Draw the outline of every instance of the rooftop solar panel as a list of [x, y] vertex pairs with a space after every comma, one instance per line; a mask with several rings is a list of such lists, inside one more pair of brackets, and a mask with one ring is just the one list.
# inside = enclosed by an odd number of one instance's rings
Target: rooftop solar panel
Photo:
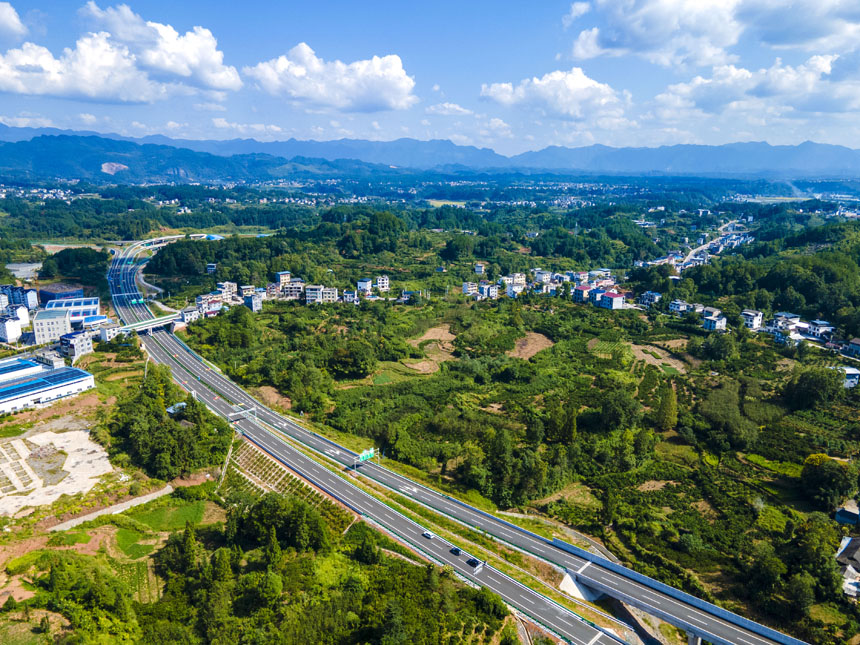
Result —
[[0, 364], [0, 375], [9, 373], [36, 366], [36, 363], [23, 359], [17, 359], [7, 364]]
[[35, 392], [62, 384], [76, 381], [90, 375], [86, 372], [76, 368], [62, 368], [47, 373], [43, 376], [41, 375], [14, 381], [4, 387], [0, 387], [0, 400], [7, 400], [31, 392]]

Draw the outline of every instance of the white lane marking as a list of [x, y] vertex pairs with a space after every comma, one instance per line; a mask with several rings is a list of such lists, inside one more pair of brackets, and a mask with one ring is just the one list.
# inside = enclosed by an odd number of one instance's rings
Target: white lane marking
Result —
[[536, 606], [534, 602], [527, 596], [523, 596], [522, 600], [525, 602], [527, 602], [533, 606]]
[[591, 639], [593, 640], [589, 641], [588, 645], [592, 645], [596, 642], [603, 636], [603, 632], [599, 632]]
[[581, 574], [591, 563], [591, 561], [586, 561], [584, 565], [576, 572], [579, 574]]
[[700, 624], [706, 627], [707, 623], [695, 617], [691, 616], [681, 616], [680, 618], [685, 620], [689, 620]]

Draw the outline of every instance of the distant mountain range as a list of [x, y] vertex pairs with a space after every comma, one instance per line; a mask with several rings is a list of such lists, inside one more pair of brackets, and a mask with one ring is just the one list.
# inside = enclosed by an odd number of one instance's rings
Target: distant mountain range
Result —
[[384, 173], [398, 174], [428, 170], [452, 175], [478, 171], [586, 175], [591, 174], [759, 177], [817, 177], [860, 178], [860, 151], [841, 146], [808, 142], [793, 146], [773, 146], [764, 142], [736, 143], [717, 146], [679, 145], [650, 148], [614, 148], [601, 145], [573, 148], [555, 146], [507, 157], [487, 148], [458, 145], [446, 140], [421, 141], [405, 138], [386, 142], [351, 139], [331, 141], [287, 141], [261, 142], [251, 139], [213, 140], [173, 139], [159, 135], [135, 139], [112, 134], [58, 130], [51, 128], [17, 128], [0, 125], [0, 170], [0, 174], [35, 178], [60, 177], [131, 182], [168, 180], [172, 181], [247, 180], [327, 174], [369, 176]]

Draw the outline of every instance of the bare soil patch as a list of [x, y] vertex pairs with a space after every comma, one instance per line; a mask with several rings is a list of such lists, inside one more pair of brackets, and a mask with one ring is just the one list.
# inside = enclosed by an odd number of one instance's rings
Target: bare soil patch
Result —
[[692, 504], [692, 507], [699, 511], [704, 517], [710, 521], [712, 521], [716, 518], [717, 514], [714, 509], [707, 500], [700, 500]]
[[439, 363], [431, 360], [426, 360], [413, 363], [406, 364], [406, 366], [422, 374], [429, 374], [437, 372], [439, 369]]
[[[631, 349], [636, 360], [641, 360], [649, 364], [661, 369], [664, 364], [672, 367], [677, 370], [682, 374], [686, 373], [687, 367], [682, 361], [669, 355], [667, 351], [661, 348], [653, 346], [645, 346], [632, 344]], [[659, 358], [656, 357], [652, 354], [657, 354]]]
[[524, 338], [518, 340], [514, 350], [507, 352], [508, 356], [519, 358], [524, 360], [528, 360], [539, 352], [553, 346], [554, 342], [544, 335], [536, 332], [527, 332]]
[[599, 339], [597, 338], [592, 338], [588, 341], [587, 345], [587, 349], [590, 351], [594, 349], [597, 345], [599, 343]]
[[599, 506], [600, 504], [589, 488], [580, 482], [575, 482], [566, 486], [562, 489], [546, 497], [539, 500], [535, 500], [531, 505], [538, 506], [542, 506], [561, 499], [565, 499], [573, 504], [581, 506]]
[[662, 490], [666, 485], [670, 484], [674, 485], [678, 483], [673, 481], [659, 480], [650, 480], [645, 482], [644, 482], [637, 487], [637, 490], [644, 492], [649, 492]]
[[449, 343], [455, 340], [456, 336], [450, 332], [450, 325], [442, 325], [428, 329], [419, 339], [411, 339], [406, 341], [416, 347], [418, 347], [422, 342], [430, 340], [435, 341], [439, 341]]
[[291, 400], [287, 397], [283, 396], [278, 390], [271, 386], [260, 386], [257, 390], [260, 397], [267, 406], [275, 406], [287, 410], [291, 409], [292, 405]]
[[142, 373], [138, 370], [134, 371], [122, 372], [109, 375], [103, 380], [108, 381], [112, 381], [125, 380], [129, 378], [138, 377], [142, 376]]
[[688, 342], [686, 339], [681, 338], [677, 339], [658, 341], [653, 344], [655, 344], [668, 349], [674, 351], [685, 348]]
[[440, 363], [454, 359], [453, 352], [454, 348], [452, 342], [456, 337], [450, 330], [450, 325], [442, 325], [427, 330], [419, 339], [409, 339], [407, 342], [417, 348], [423, 344], [427, 359], [413, 363], [402, 363], [407, 367], [422, 374], [430, 374], [438, 371]]

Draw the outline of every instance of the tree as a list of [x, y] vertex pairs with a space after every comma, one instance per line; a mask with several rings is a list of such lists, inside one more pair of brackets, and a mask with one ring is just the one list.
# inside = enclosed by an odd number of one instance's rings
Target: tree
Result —
[[268, 540], [265, 549], [265, 560], [268, 567], [277, 568], [280, 564], [282, 556], [282, 552], [277, 537], [274, 525], [269, 527]]
[[809, 609], [815, 600], [815, 579], [807, 572], [801, 572], [792, 576], [789, 581], [786, 588], [786, 595], [793, 611], [801, 615], [806, 615]]
[[755, 546], [752, 564], [749, 570], [748, 579], [748, 589], [755, 595], [762, 597], [770, 596], [781, 581], [781, 577], [787, 572], [787, 568], [777, 555], [772, 545], [762, 542]]
[[842, 371], [820, 367], [808, 367], [795, 371], [784, 387], [783, 396], [788, 404], [796, 408], [809, 408], [834, 402], [842, 396], [844, 391]]
[[613, 389], [605, 394], [601, 407], [601, 417], [604, 424], [611, 430], [628, 427], [634, 424], [638, 417], [640, 405], [627, 390], [621, 389]]
[[666, 431], [671, 430], [677, 425], [678, 419], [677, 397], [674, 388], [670, 385], [662, 387], [660, 398], [660, 402], [656, 414], [656, 423], [659, 430]]
[[854, 486], [844, 466], [826, 455], [818, 453], [809, 455], [806, 459], [801, 474], [801, 485], [810, 498], [820, 510], [832, 512], [851, 491]]

